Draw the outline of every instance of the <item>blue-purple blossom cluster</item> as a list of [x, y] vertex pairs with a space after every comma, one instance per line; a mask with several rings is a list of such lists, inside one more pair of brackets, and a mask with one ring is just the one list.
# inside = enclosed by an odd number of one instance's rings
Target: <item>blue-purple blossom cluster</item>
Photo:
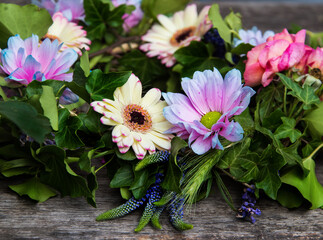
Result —
[[254, 188], [246, 188], [244, 194], [243, 192], [242, 198], [243, 202], [241, 206], [238, 210], [238, 212], [237, 217], [240, 218], [249, 220], [253, 223], [255, 223], [256, 219], [252, 216], [255, 215], [261, 215], [261, 211], [257, 208], [255, 210], [256, 199], [254, 191]]

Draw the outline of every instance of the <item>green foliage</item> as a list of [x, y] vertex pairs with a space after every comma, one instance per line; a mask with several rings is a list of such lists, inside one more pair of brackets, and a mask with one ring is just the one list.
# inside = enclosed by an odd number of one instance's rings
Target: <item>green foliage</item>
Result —
[[49, 119], [39, 114], [34, 107], [27, 103], [15, 101], [11, 101], [9, 102], [0, 102], [0, 113], [2, 116], [7, 118], [15, 124], [24, 132], [28, 135], [33, 138], [40, 143], [44, 141], [46, 135], [51, 131]]
[[147, 16], [154, 18], [156, 18], [158, 14], [166, 14], [175, 12], [183, 9], [190, 0], [179, 0], [175, 1], [171, 0], [142, 0], [141, 7]]
[[174, 56], [178, 62], [182, 64], [183, 66], [182, 72], [182, 76], [187, 77], [191, 77], [195, 71], [202, 71], [207, 69], [211, 69], [211, 70], [215, 67], [220, 69], [226, 65], [226, 62], [222, 59], [212, 56], [212, 52], [207, 48], [207, 45], [202, 42], [192, 41], [189, 46], [178, 49], [174, 54]]
[[97, 69], [92, 71], [85, 86], [92, 99], [100, 101], [105, 98], [112, 99], [113, 99], [113, 94], [116, 88], [120, 87], [126, 83], [129, 78], [131, 74], [131, 72], [122, 72], [116, 73], [112, 72], [112, 73], [105, 74], [100, 70]]
[[292, 168], [292, 169], [281, 176], [281, 181], [286, 184], [290, 185], [298, 189], [302, 196], [311, 203], [311, 209], [319, 208], [323, 206], [323, 187], [318, 181], [315, 172], [315, 163], [313, 159], [313, 156], [323, 145], [322, 143], [316, 150], [314, 150], [312, 154], [303, 160], [304, 166], [309, 170], [309, 174], [307, 176], [303, 176], [296, 167]]
[[84, 145], [84, 144], [77, 134], [77, 131], [81, 128], [82, 124], [82, 121], [76, 116], [71, 116], [69, 111], [66, 109], [60, 109], [59, 112], [59, 131], [55, 134], [55, 139], [57, 146], [64, 147], [71, 149], [75, 149]]
[[219, 5], [217, 4], [213, 4], [210, 9], [208, 15], [211, 21], [212, 21], [213, 27], [217, 29], [222, 39], [226, 42], [230, 44], [231, 42], [231, 33], [230, 29], [227, 25], [225, 21], [223, 19], [220, 13]]
[[57, 131], [58, 129], [58, 112], [56, 98], [54, 94], [53, 88], [49, 86], [42, 86], [43, 92], [42, 90], [42, 94], [39, 100], [44, 112], [44, 116], [48, 118], [50, 120], [51, 126], [53, 129], [53, 130]]
[[323, 123], [322, 119], [323, 113], [323, 101], [318, 104], [318, 108], [314, 109], [307, 114], [306, 115], [304, 118], [304, 120], [308, 123], [309, 129], [311, 133], [314, 138], [319, 138], [323, 136]]
[[141, 81], [143, 85], [152, 83], [155, 80], [157, 80], [161, 78], [166, 75], [167, 77], [167, 69], [161, 64], [159, 60], [155, 58], [151, 58], [147, 57], [144, 53], [138, 50], [134, 50], [124, 55], [120, 60], [121, 68], [124, 69], [131, 70]]
[[132, 185], [134, 179], [134, 175], [132, 170], [132, 166], [129, 164], [125, 164], [118, 169], [110, 183], [110, 187], [114, 188], [127, 187], [131, 186], [131, 183]]
[[282, 118], [283, 124], [277, 128], [274, 134], [277, 139], [287, 138], [288, 137], [293, 144], [302, 134], [299, 130], [295, 129], [296, 124], [296, 120], [291, 118], [283, 117]]
[[7, 46], [7, 41], [9, 37], [19, 34], [22, 39], [24, 39], [32, 36], [32, 34], [38, 35], [40, 38], [46, 34], [48, 29], [52, 23], [52, 19], [50, 15], [46, 9], [40, 9], [34, 5], [30, 5], [20, 6], [15, 4], [11, 4], [1, 3], [0, 6], [0, 48], [5, 49]]
[[164, 181], [163, 181], [161, 186], [165, 189], [169, 191], [181, 192], [180, 185], [180, 181], [182, 177], [182, 171], [178, 165], [177, 162], [177, 155], [179, 151], [183, 148], [188, 146], [188, 144], [183, 140], [177, 137], [176, 137], [172, 139], [171, 146], [171, 154], [168, 163], [167, 172], [166, 172]]
[[17, 185], [11, 185], [9, 186], [10, 188], [21, 196], [24, 195], [28, 195], [30, 198], [39, 202], [43, 202], [47, 200], [47, 199], [56, 195], [56, 192], [52, 189], [46, 185], [41, 182], [38, 178], [35, 177], [30, 179], [24, 183]]

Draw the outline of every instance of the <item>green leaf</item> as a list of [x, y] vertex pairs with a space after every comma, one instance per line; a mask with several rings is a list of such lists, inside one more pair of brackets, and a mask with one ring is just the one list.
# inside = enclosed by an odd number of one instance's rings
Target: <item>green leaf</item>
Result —
[[29, 5], [21, 6], [14, 4], [10, 4], [0, 3], [0, 47], [3, 49], [7, 47], [7, 41], [9, 37], [19, 34], [22, 39], [24, 39], [32, 36], [32, 34], [38, 35], [40, 39], [46, 34], [48, 29], [52, 23], [52, 19], [50, 15], [46, 9], [40, 9], [34, 5]]
[[264, 118], [262, 126], [272, 131], [278, 128], [282, 123], [281, 117], [283, 117], [285, 116], [281, 109], [280, 110], [279, 108], [272, 112], [271, 112], [269, 116]]
[[292, 169], [281, 177], [281, 181], [286, 184], [296, 187], [305, 199], [306, 199], [312, 204], [311, 209], [319, 208], [323, 206], [323, 187], [318, 181], [315, 172], [315, 163], [311, 155], [303, 160], [303, 163], [306, 168], [309, 169], [309, 174], [306, 176], [300, 173], [296, 167]]
[[314, 109], [307, 114], [305, 115], [304, 119], [308, 124], [309, 129], [311, 133], [314, 138], [321, 138], [323, 135], [323, 123], [322, 119], [323, 113], [323, 101], [318, 104], [318, 108]]
[[178, 49], [174, 54], [175, 59], [184, 66], [182, 72], [182, 76], [191, 77], [195, 71], [202, 71], [208, 69], [213, 70], [214, 67], [220, 69], [226, 65], [225, 60], [212, 56], [212, 53], [209, 52], [207, 46], [202, 42], [192, 41], [189, 46]]
[[302, 196], [297, 189], [289, 185], [285, 184], [283, 184], [279, 190], [277, 196], [277, 201], [283, 206], [289, 208], [296, 208], [300, 207], [304, 200]]
[[271, 145], [267, 145], [269, 146], [263, 151], [260, 162], [261, 167], [260, 168], [260, 172], [259, 176], [261, 176], [260, 180], [256, 182], [256, 187], [264, 190], [266, 194], [270, 197], [275, 200], [277, 197], [277, 192], [281, 185], [281, 181], [278, 175], [278, 170], [280, 170], [285, 164], [286, 163], [282, 157], [276, 153], [276, 152]]
[[129, 150], [125, 153], [120, 153], [120, 152], [117, 146], [115, 144], [114, 150], [115, 148], [115, 152], [118, 158], [124, 160], [128, 161], [132, 161], [136, 159], [137, 159], [137, 158], [134, 152], [132, 151], [134, 150]]
[[230, 44], [231, 44], [231, 31], [223, 19], [220, 13], [219, 5], [217, 4], [213, 4], [210, 9], [208, 15], [211, 21], [212, 21], [213, 27], [217, 29], [222, 39], [226, 42]]
[[295, 129], [296, 124], [296, 120], [292, 118], [282, 117], [283, 124], [277, 128], [274, 134], [277, 139], [288, 138], [286, 137], [290, 138], [291, 142], [294, 143], [302, 134], [299, 130]]
[[237, 32], [241, 29], [242, 29], [241, 15], [238, 13], [234, 13], [232, 10], [225, 18], [224, 20], [228, 27], [236, 32]]
[[8, 186], [14, 191], [17, 192], [20, 196], [24, 195], [28, 195], [30, 198], [39, 202], [43, 202], [47, 200], [47, 199], [56, 195], [56, 192], [51, 189], [51, 188], [41, 182], [40, 181], [37, 177], [33, 177], [35, 178], [30, 179], [26, 182], [18, 185], [12, 185]]
[[158, 14], [164, 14], [173, 13], [183, 9], [189, 2], [189, 0], [179, 0], [175, 1], [171, 0], [142, 0], [141, 5], [142, 10], [146, 13], [144, 14], [147, 15], [153, 18], [156, 18]]
[[112, 188], [129, 187], [133, 182], [134, 178], [132, 168], [133, 167], [129, 164], [125, 164], [118, 169], [110, 183], [110, 187]]
[[46, 135], [51, 132], [50, 124], [49, 119], [39, 114], [34, 107], [29, 104], [23, 102], [11, 101], [5, 102], [0, 102], [0, 114], [8, 119], [14, 123], [24, 132], [28, 135], [33, 138], [40, 143], [44, 141]]
[[283, 74], [279, 73], [276, 74], [280, 77], [280, 79], [287, 88], [291, 90], [289, 94], [297, 98], [302, 102], [305, 104], [304, 109], [305, 110], [311, 109], [311, 105], [320, 103], [320, 100], [318, 96], [316, 96], [313, 88], [307, 85], [304, 86], [304, 88], [300, 87], [297, 83]]
[[129, 188], [120, 188], [120, 193], [122, 198], [126, 200], [129, 200], [132, 196], [131, 192], [127, 189]]
[[92, 196], [91, 197], [87, 197], [87, 202], [94, 207], [96, 207], [95, 194], [95, 193], [98, 188], [98, 184], [95, 172], [95, 167], [93, 167], [91, 168], [91, 172], [87, 177], [88, 187], [92, 194]]
[[55, 135], [55, 139], [57, 146], [63, 147], [71, 149], [75, 149], [84, 145], [84, 144], [77, 134], [78, 129], [82, 126], [82, 121], [76, 116], [70, 116], [70, 112], [66, 109], [60, 109], [59, 112], [59, 130]]
[[[145, 169], [143, 170], [134, 172], [135, 176], [134, 180], [132, 184], [129, 189], [130, 190], [132, 191], [133, 195], [136, 199], [141, 199], [146, 193], [151, 184], [153, 184], [155, 181], [154, 173], [156, 172], [157, 169], [155, 169], [155, 171], [151, 171], [151, 169]], [[153, 174], [153, 177], [149, 177], [152, 176]]]
[[167, 68], [162, 65], [159, 60], [155, 58], [151, 58], [147, 57], [144, 53], [138, 50], [134, 50], [124, 55], [120, 60], [120, 64], [123, 68], [126, 67], [126, 69], [133, 71], [134, 74], [141, 80], [142, 84], [146, 84], [150, 83], [154, 80], [163, 76], [165, 76], [165, 72], [167, 75]]
[[41, 96], [39, 100], [44, 112], [44, 117], [45, 115], [48, 119], [49, 118], [52, 128], [56, 131], [58, 130], [58, 112], [56, 98], [54, 94], [53, 88], [49, 86], [42, 86], [43, 91]]
[[40, 177], [41, 181], [58, 190], [62, 196], [81, 197], [80, 196], [88, 197], [92, 197], [92, 194], [87, 185], [87, 181], [82, 177], [76, 174], [68, 165], [65, 160], [65, 151], [61, 148], [53, 145], [51, 146], [46, 146], [41, 148], [36, 151], [37, 156], [42, 163], [51, 171], [47, 172], [41, 172]]
[[80, 67], [83, 71], [86, 78], [87, 77], [90, 75], [90, 69], [89, 56], [87, 51], [82, 51], [82, 56], [80, 58]]
[[259, 166], [259, 161], [260, 159], [258, 154], [256, 153], [249, 153], [242, 156], [241, 155], [240, 164], [241, 162], [241, 167], [245, 169], [241, 175], [237, 176], [238, 180], [242, 182], [250, 182], [250, 181], [258, 179], [260, 173]]
[[105, 98], [112, 99], [113, 99], [113, 94], [116, 88], [122, 86], [126, 83], [129, 78], [131, 74], [131, 72], [121, 72], [117, 73], [113, 72], [113, 73], [104, 74], [101, 70], [96, 69], [91, 72], [91, 73], [86, 84], [86, 89], [89, 93], [90, 94], [92, 99], [94, 100], [98, 100], [99, 101]]
[[177, 164], [177, 155], [180, 149], [181, 149], [188, 146], [188, 145], [185, 141], [178, 137], [176, 137], [172, 139], [171, 144], [171, 154], [168, 162], [168, 166], [167, 171], [165, 175], [165, 178], [161, 185], [163, 188], [169, 191], [174, 191], [179, 193], [181, 190], [179, 186], [180, 186], [180, 181], [182, 177], [182, 172], [178, 165]]
[[238, 122], [241, 126], [243, 129], [245, 133], [244, 135], [246, 136], [254, 131], [254, 122], [252, 116], [250, 114], [249, 108], [246, 109], [246, 110], [241, 113], [241, 114], [234, 117], [234, 120]]
[[231, 50], [231, 53], [238, 55], [246, 54], [255, 46], [253, 46], [250, 44], [240, 43], [242, 44], [240, 44], [236, 47]]

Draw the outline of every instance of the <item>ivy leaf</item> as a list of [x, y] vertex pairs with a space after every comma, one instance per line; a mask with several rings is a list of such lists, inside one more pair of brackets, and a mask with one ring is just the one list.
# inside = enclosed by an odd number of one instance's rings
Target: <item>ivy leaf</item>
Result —
[[246, 110], [241, 113], [241, 114], [234, 117], [235, 120], [240, 124], [243, 129], [245, 133], [246, 136], [254, 131], [254, 122], [252, 116], [250, 114], [249, 108], [246, 109]]
[[91, 168], [91, 172], [87, 177], [88, 187], [92, 194], [92, 196], [91, 197], [87, 197], [87, 202], [94, 207], [96, 207], [95, 194], [95, 193], [98, 188], [98, 184], [95, 172], [95, 167], [93, 167]]
[[90, 75], [90, 67], [89, 56], [87, 51], [82, 51], [82, 56], [80, 58], [80, 67], [83, 71], [86, 78], [87, 77]]
[[75, 149], [84, 145], [84, 144], [78, 136], [77, 134], [77, 130], [82, 126], [82, 121], [76, 116], [70, 116], [70, 112], [66, 109], [60, 109], [59, 112], [59, 130], [55, 135], [55, 139], [57, 146], [64, 147], [71, 149]]
[[189, 0], [179, 0], [175, 1], [171, 0], [142, 0], [141, 5], [142, 10], [146, 13], [144, 14], [147, 15], [153, 18], [156, 18], [158, 14], [164, 14], [173, 13], [180, 10], [184, 9], [184, 8], [189, 2]]
[[277, 139], [288, 138], [286, 137], [290, 138], [291, 142], [294, 143], [302, 134], [299, 130], [295, 129], [296, 124], [296, 120], [292, 118], [282, 117], [283, 124], [277, 128], [274, 134]]
[[176, 137], [172, 139], [171, 144], [171, 154], [168, 162], [168, 166], [167, 171], [165, 175], [165, 178], [161, 185], [164, 188], [169, 191], [174, 191], [179, 193], [181, 190], [179, 186], [180, 186], [180, 181], [182, 177], [182, 172], [178, 165], [177, 164], [177, 155], [180, 149], [181, 149], [188, 146], [188, 145], [185, 141], [178, 137]]
[[65, 151], [61, 148], [53, 145], [51, 146], [46, 146], [41, 148], [36, 151], [36, 156], [42, 163], [46, 165], [48, 172], [41, 172], [40, 177], [41, 181], [58, 190], [62, 196], [81, 197], [80, 196], [88, 197], [92, 197], [92, 194], [88, 188], [86, 180], [82, 177], [76, 174], [68, 165], [65, 160]]
[[0, 102], [0, 114], [8, 119], [14, 123], [24, 132], [35, 140], [40, 143], [44, 141], [46, 135], [51, 132], [50, 124], [49, 119], [39, 114], [34, 107], [27, 103], [14, 101]]
[[1, 3], [0, 6], [0, 48], [5, 49], [7, 46], [7, 41], [9, 37], [19, 34], [22, 39], [24, 39], [32, 36], [32, 34], [38, 35], [41, 38], [46, 34], [48, 29], [52, 23], [52, 19], [50, 15], [46, 9], [40, 9], [34, 5], [29, 5], [21, 6], [14, 4], [9, 4]]
[[281, 109], [280, 110], [279, 108], [272, 112], [271, 112], [269, 116], [264, 118], [262, 126], [272, 131], [278, 128], [282, 123], [282, 122], [281, 118], [285, 116]]
[[313, 137], [320, 138], [323, 136], [323, 123], [322, 119], [323, 113], [323, 101], [318, 104], [318, 108], [314, 109], [307, 114], [306, 115], [304, 118], [304, 120], [308, 123], [309, 129]]
[[167, 68], [162, 65], [161, 65], [160, 61], [155, 58], [148, 58], [145, 54], [138, 50], [134, 50], [130, 52], [124, 55], [125, 56], [120, 59], [120, 64], [122, 67], [126, 67], [128, 69], [132, 70], [135, 75], [141, 80], [142, 84], [145, 84], [150, 83], [155, 79], [159, 77], [159, 78], [163, 76], [167, 73]]
[[320, 100], [318, 96], [316, 96], [313, 88], [307, 85], [304, 86], [304, 88], [300, 87], [297, 83], [283, 74], [279, 73], [276, 74], [280, 77], [280, 79], [287, 88], [291, 90], [292, 91], [288, 93], [297, 98], [306, 105], [302, 108], [305, 110], [311, 109], [311, 105], [320, 103]]
[[226, 42], [230, 44], [231, 44], [231, 31], [229, 27], [228, 27], [226, 23], [223, 19], [220, 13], [219, 5], [217, 4], [213, 4], [210, 9], [208, 15], [211, 21], [212, 21], [213, 27], [217, 29], [222, 39]]
[[130, 190], [132, 190], [133, 195], [136, 199], [140, 199], [141, 198], [146, 194], [147, 190], [150, 186], [152, 184], [155, 182], [155, 178], [154, 175], [157, 171], [157, 169], [156, 167], [154, 171], [150, 171], [152, 170], [147, 168], [140, 171], [136, 171], [134, 172], [135, 176], [134, 180], [132, 184], [129, 189]]
[[238, 55], [246, 54], [255, 46], [253, 46], [250, 44], [242, 43], [240, 44], [236, 47], [231, 50], [231, 53]]
[[129, 164], [124, 164], [118, 169], [110, 183], [110, 187], [112, 188], [129, 187], [133, 182], [134, 178], [132, 168], [133, 167]]
[[315, 172], [315, 163], [311, 156], [305, 158], [303, 162], [304, 166], [309, 170], [309, 174], [305, 177], [300, 173], [296, 167], [292, 169], [281, 177], [281, 181], [286, 184], [296, 187], [305, 199], [306, 199], [312, 204], [311, 209], [319, 208], [323, 206], [323, 187], [318, 181]]
[[256, 183], [256, 187], [264, 190], [266, 194], [270, 197], [275, 200], [277, 197], [277, 192], [281, 185], [281, 181], [278, 175], [278, 170], [280, 170], [286, 163], [282, 157], [275, 151], [271, 145], [267, 145], [269, 146], [264, 150], [260, 160], [260, 172], [259, 176], [263, 177], [258, 181]]
[[90, 94], [92, 99], [98, 101], [100, 101], [105, 98], [113, 99], [113, 94], [116, 88], [120, 87], [126, 83], [129, 78], [131, 74], [131, 72], [122, 72], [116, 73], [116, 72], [105, 74], [100, 70], [98, 69], [93, 70], [90, 75], [86, 84], [86, 89], [89, 93]]
[[237, 32], [241, 29], [242, 29], [241, 15], [238, 13], [234, 13], [232, 10], [225, 18], [224, 20], [228, 27], [233, 30]]
[[43, 89], [42, 94], [39, 100], [44, 112], [44, 116], [48, 117], [50, 121], [52, 127], [56, 132], [58, 129], [58, 113], [56, 97], [55, 98], [54, 92], [52, 87], [43, 85], [42, 88]]
[[303, 202], [304, 199], [297, 189], [289, 185], [285, 184], [283, 184], [279, 190], [277, 196], [277, 201], [283, 206], [289, 208], [295, 208], [300, 207]]
[[224, 60], [216, 57], [213, 57], [211, 52], [209, 52], [207, 46], [202, 42], [192, 41], [189, 46], [180, 48], [174, 53], [174, 57], [175, 57], [177, 61], [183, 65], [182, 76], [191, 77], [195, 71], [202, 71], [206, 69], [211, 69], [212, 71], [214, 67], [220, 69], [227, 65]]
[[47, 200], [47, 199], [56, 195], [56, 192], [54, 191], [48, 186], [44, 184], [36, 177], [30, 179], [26, 182], [18, 185], [11, 185], [9, 186], [10, 188], [21, 196], [24, 195], [28, 195], [30, 198], [39, 202], [43, 202]]
[[259, 166], [259, 161], [260, 159], [257, 153], [250, 153], [243, 155], [240, 160], [241, 166], [241, 167], [245, 169], [241, 175], [239, 176], [238, 177], [239, 181], [244, 182], [250, 182], [250, 181], [258, 179], [260, 173]]

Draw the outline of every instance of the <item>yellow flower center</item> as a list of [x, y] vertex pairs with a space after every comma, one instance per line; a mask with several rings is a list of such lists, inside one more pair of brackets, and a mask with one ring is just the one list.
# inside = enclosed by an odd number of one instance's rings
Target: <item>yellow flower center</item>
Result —
[[174, 46], [178, 46], [181, 42], [185, 40], [189, 37], [193, 36], [196, 28], [195, 26], [190, 26], [192, 27], [187, 27], [179, 30], [174, 34], [170, 40], [170, 43]]
[[136, 104], [130, 104], [125, 107], [125, 108], [123, 112], [123, 116], [124, 120], [126, 126], [133, 131], [140, 132], [144, 133], [151, 129], [152, 125], [152, 121], [150, 116], [148, 112], [140, 106]]
[[52, 42], [57, 39], [59, 42], [60, 44], [61, 41], [57, 36], [49, 34], [47, 34], [40, 40], [43, 41], [47, 38], [49, 38], [51, 41]]
[[213, 125], [217, 122], [222, 115], [220, 115], [222, 114], [216, 111], [214, 111], [212, 112], [207, 113], [203, 116], [202, 117], [200, 121], [206, 128], [211, 129]]

